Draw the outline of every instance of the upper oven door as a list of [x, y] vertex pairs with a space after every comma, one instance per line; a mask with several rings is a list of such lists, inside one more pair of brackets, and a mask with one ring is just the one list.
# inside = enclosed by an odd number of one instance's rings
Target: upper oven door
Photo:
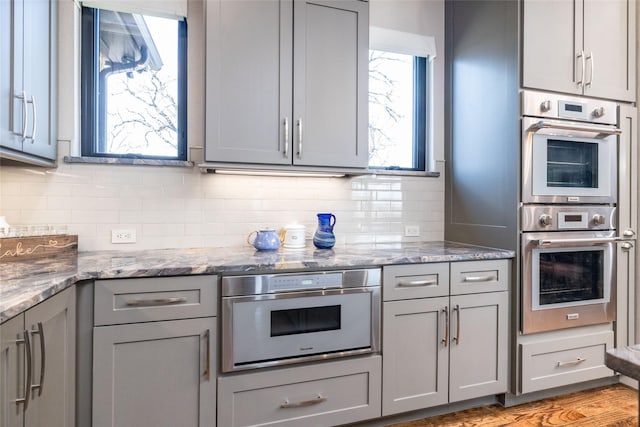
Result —
[[613, 126], [584, 124], [557, 120], [534, 118], [523, 118], [523, 190], [522, 199], [524, 203], [615, 203], [617, 195], [617, 137], [619, 130]]

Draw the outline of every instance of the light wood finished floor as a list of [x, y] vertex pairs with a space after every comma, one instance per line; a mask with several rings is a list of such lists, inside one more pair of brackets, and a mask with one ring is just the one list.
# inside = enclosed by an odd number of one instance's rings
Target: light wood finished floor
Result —
[[484, 427], [513, 426], [537, 427], [550, 426], [598, 427], [613, 426], [638, 426], [638, 391], [621, 384], [597, 388], [592, 390], [577, 392], [539, 401], [506, 408], [496, 405], [462, 411], [444, 415], [406, 423], [396, 424], [391, 427], [461, 427], [480, 426]]

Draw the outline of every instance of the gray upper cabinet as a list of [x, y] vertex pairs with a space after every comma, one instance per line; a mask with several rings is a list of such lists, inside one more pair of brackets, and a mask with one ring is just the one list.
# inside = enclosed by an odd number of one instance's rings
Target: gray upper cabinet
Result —
[[216, 163], [232, 163], [238, 165], [274, 165], [279, 166], [365, 168], [368, 163], [368, 95], [368, 3], [357, 0], [306, 1], [302, 0], [266, 0], [262, 1], [210, 0], [206, 4], [207, 23], [206, 48], [206, 140], [205, 161]]
[[523, 87], [534, 88], [625, 101], [635, 101], [635, 77], [636, 63], [635, 41], [636, 21], [635, 0], [612, 0], [604, 2], [599, 0], [552, 1], [548, 0], [524, 0], [523, 37]]
[[54, 106], [57, 75], [56, 66], [56, 2], [28, 0], [3, 1], [0, 7], [0, 59], [0, 149], [0, 156], [11, 159], [44, 166], [53, 166], [57, 155], [56, 116]]

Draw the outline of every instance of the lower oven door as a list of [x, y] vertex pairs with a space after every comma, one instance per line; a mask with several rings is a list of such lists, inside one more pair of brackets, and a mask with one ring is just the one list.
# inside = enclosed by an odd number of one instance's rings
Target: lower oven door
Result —
[[374, 307], [379, 306], [379, 288], [356, 288], [349, 289], [297, 292], [222, 298], [222, 371], [229, 371], [254, 368], [378, 351], [379, 329]]
[[615, 272], [616, 240], [614, 231], [598, 232], [523, 233], [522, 320], [522, 333], [530, 333], [561, 329], [585, 325], [612, 322], [615, 315]]

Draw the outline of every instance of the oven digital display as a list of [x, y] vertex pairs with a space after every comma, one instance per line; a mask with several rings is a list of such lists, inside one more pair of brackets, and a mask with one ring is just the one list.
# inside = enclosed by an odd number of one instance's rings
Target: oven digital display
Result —
[[270, 336], [274, 337], [317, 332], [337, 330], [341, 329], [341, 305], [326, 306], [300, 308], [271, 311], [271, 327]]
[[564, 217], [564, 221], [567, 222], [582, 222], [583, 220], [583, 216], [578, 214], [576, 215], [565, 215]]
[[581, 112], [583, 111], [583, 107], [582, 105], [570, 104], [565, 104], [564, 107], [566, 111], [577, 112]]

